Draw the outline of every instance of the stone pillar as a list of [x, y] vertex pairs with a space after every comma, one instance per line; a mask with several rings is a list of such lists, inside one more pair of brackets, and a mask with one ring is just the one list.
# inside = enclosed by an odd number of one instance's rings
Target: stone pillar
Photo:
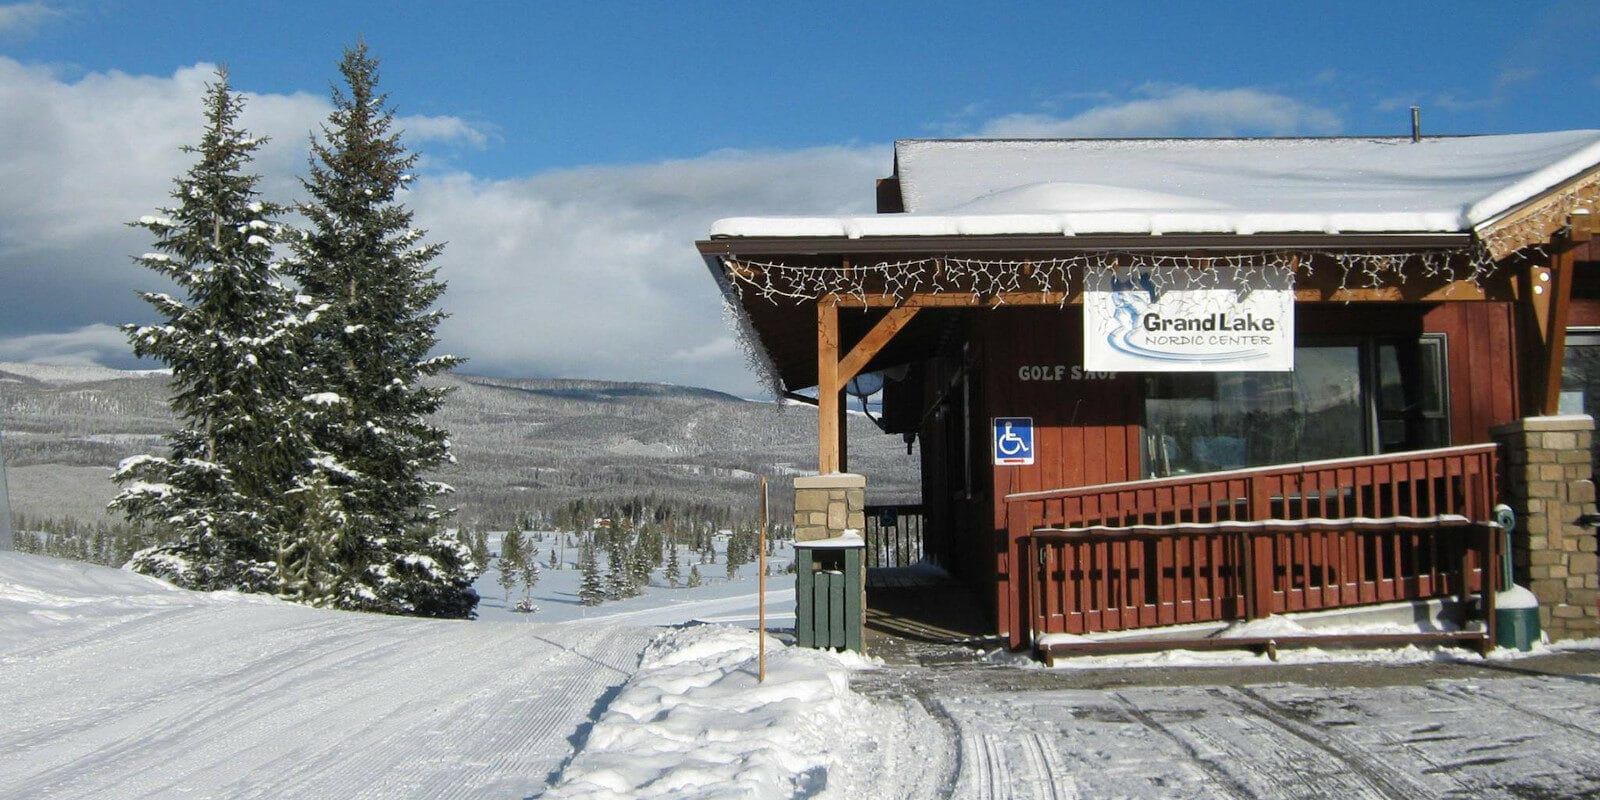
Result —
[[801, 542], [838, 537], [848, 528], [865, 534], [865, 479], [863, 475], [847, 473], [831, 473], [794, 479], [795, 494], [794, 517], [795, 540]]
[[1516, 579], [1532, 590], [1539, 600], [1542, 629], [1554, 640], [1600, 636], [1597, 601], [1598, 580], [1595, 529], [1579, 519], [1594, 511], [1596, 495], [1591, 462], [1591, 446], [1595, 421], [1586, 415], [1527, 418], [1492, 429], [1491, 433], [1500, 447], [1507, 484], [1501, 489], [1518, 516], [1512, 546]]

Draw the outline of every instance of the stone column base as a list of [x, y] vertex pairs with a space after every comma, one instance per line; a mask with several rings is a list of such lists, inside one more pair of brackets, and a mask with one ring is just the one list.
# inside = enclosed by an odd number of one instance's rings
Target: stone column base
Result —
[[1508, 484], [1501, 488], [1518, 517], [1513, 537], [1514, 570], [1518, 581], [1532, 590], [1539, 600], [1541, 624], [1552, 640], [1587, 638], [1600, 635], [1600, 610], [1595, 606], [1600, 580], [1597, 564], [1595, 528], [1579, 520], [1594, 510], [1596, 498], [1590, 451], [1595, 422], [1586, 415], [1527, 418], [1495, 428], [1490, 432], [1500, 446]]
[[865, 476], [841, 472], [821, 475], [795, 478], [794, 528], [796, 541], [800, 542], [839, 537], [847, 528], [865, 533]]

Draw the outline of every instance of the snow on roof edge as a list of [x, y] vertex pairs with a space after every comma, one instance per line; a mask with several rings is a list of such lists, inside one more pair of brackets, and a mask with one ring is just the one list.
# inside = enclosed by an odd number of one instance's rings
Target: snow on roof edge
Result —
[[1476, 202], [1465, 211], [1466, 220], [1474, 229], [1510, 211], [1515, 207], [1591, 170], [1600, 169], [1600, 141], [1597, 141]]
[[1055, 235], [1129, 234], [1158, 236], [1164, 234], [1231, 234], [1242, 235], [1304, 233], [1323, 234], [1356, 233], [1464, 233], [1470, 231], [1461, 215], [1447, 210], [1377, 213], [1328, 213], [1132, 212], [1110, 211], [1034, 214], [894, 214], [842, 217], [732, 217], [715, 220], [710, 230], [711, 238], [862, 238], [902, 236]]

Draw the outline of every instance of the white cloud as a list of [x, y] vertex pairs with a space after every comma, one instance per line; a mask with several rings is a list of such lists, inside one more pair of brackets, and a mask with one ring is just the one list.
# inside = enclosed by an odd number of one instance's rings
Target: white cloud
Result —
[[1455, 93], [1449, 92], [1441, 93], [1434, 98], [1434, 103], [1440, 107], [1450, 111], [1473, 111], [1498, 108], [1504, 105], [1519, 85], [1535, 80], [1540, 74], [1540, 69], [1529, 67], [1507, 67], [1500, 70], [1486, 94], [1478, 97], [1462, 97]]
[[490, 137], [489, 133], [481, 127], [472, 125], [459, 118], [444, 116], [407, 116], [396, 119], [397, 127], [401, 130], [404, 140], [413, 146], [425, 142], [461, 143], [472, 147], [481, 149], [489, 143]]
[[742, 354], [738, 344], [732, 335], [724, 335], [699, 345], [674, 351], [667, 357], [673, 361], [693, 363], [710, 363], [741, 358]]
[[[721, 152], [694, 159], [644, 165], [571, 169], [518, 180], [484, 181], [465, 174], [423, 175], [404, 198], [432, 239], [446, 243], [439, 274], [451, 285], [441, 304], [452, 316], [441, 328], [445, 350], [472, 358], [468, 370], [512, 374], [662, 381], [712, 387], [754, 396], [759, 390], [728, 334], [716, 286], [693, 246], [717, 217], [732, 215], [871, 212], [874, 179], [889, 172], [891, 153], [884, 148], [820, 148], [796, 152]], [[11, 359], [71, 358], [131, 367], [127, 345], [111, 325], [151, 319], [136, 291], [164, 288], [154, 274], [133, 264], [129, 256], [149, 250], [148, 234], [123, 224], [167, 202], [172, 180], [191, 165], [179, 148], [196, 140], [202, 124], [201, 97], [214, 69], [202, 63], [165, 76], [95, 73], [69, 83], [51, 72], [0, 57], [0, 187], [0, 309], [0, 344]], [[321, 124], [329, 108], [326, 99], [308, 94], [247, 94], [243, 125], [253, 133], [272, 136], [253, 166], [269, 199], [290, 200], [299, 192], [295, 175], [304, 168], [306, 134]], [[449, 117], [407, 117], [399, 121], [410, 147], [422, 141], [480, 144], [487, 134]], [[234, 75], [236, 88], [248, 89], [244, 76]]]
[[47, 20], [60, 15], [60, 12], [44, 3], [35, 2], [0, 5], [0, 34], [25, 35], [34, 31]]
[[992, 120], [980, 129], [983, 137], [1107, 137], [1191, 135], [1222, 136], [1253, 134], [1287, 135], [1294, 134], [1324, 134], [1338, 131], [1342, 125], [1336, 114], [1283, 95], [1252, 88], [1206, 89], [1193, 87], [1149, 85], [1139, 91], [1147, 97], [1100, 105], [1068, 117], [1034, 113], [1011, 114]]
[[693, 246], [719, 217], [744, 214], [868, 213], [873, 205], [872, 180], [889, 170], [888, 149], [823, 148], [783, 153], [716, 153], [702, 158], [644, 165], [571, 169], [526, 179], [488, 182], [461, 175], [419, 181], [408, 202], [434, 238], [448, 241], [439, 274], [451, 284], [444, 303], [453, 316], [440, 329], [449, 348], [473, 358], [469, 371], [670, 382], [713, 387], [753, 397], [760, 392], [725, 324], [716, 284]]
[[129, 361], [127, 337], [114, 326], [106, 324], [93, 324], [67, 332], [0, 337], [0, 361], [84, 365], [88, 364], [117, 365]]

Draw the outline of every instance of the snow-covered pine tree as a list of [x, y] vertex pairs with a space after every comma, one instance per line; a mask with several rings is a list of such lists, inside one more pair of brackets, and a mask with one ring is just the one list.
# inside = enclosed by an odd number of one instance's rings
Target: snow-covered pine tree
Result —
[[537, 557], [537, 550], [530, 547], [524, 554], [525, 560], [522, 568], [519, 572], [519, 577], [523, 590], [523, 598], [517, 608], [522, 611], [534, 611], [537, 607], [532, 603], [531, 593], [541, 576], [541, 570]]
[[277, 592], [282, 597], [315, 606], [325, 605], [335, 601], [339, 594], [342, 577], [338, 568], [338, 555], [346, 529], [345, 520], [339, 494], [319, 472], [305, 488], [290, 491], [285, 498], [295, 523], [294, 529], [281, 531], [276, 542]]
[[525, 550], [525, 541], [521, 531], [513, 529], [504, 534], [501, 542], [500, 555], [496, 565], [498, 572], [498, 582], [504, 591], [507, 607], [511, 605], [511, 592], [521, 579], [521, 574], [526, 557]]
[[458, 537], [469, 543], [470, 551], [474, 562], [483, 567], [487, 567], [491, 561], [487, 538], [487, 531], [475, 531], [471, 528], [461, 527]]
[[698, 565], [691, 565], [691, 569], [686, 584], [687, 588], [696, 588], [703, 585], [703, 579], [698, 569]]
[[648, 529], [640, 527], [634, 547], [630, 549], [628, 566], [630, 581], [635, 595], [641, 593], [642, 588], [648, 585], [653, 570], [655, 557], [659, 552], [659, 548], [655, 543]]
[[153, 358], [171, 367], [172, 407], [182, 426], [171, 435], [168, 456], [138, 456], [123, 461], [113, 478], [124, 487], [111, 504], [133, 520], [163, 530], [164, 543], [138, 552], [128, 562], [132, 568], [190, 588], [277, 592], [280, 588], [275, 546], [286, 533], [280, 518], [299, 456], [299, 437], [282, 429], [282, 421], [293, 416], [299, 369], [290, 343], [303, 321], [271, 261], [281, 208], [258, 197], [258, 177], [246, 172], [263, 141], [237, 126], [244, 100], [231, 91], [226, 71], [219, 69], [205, 96], [205, 127], [199, 145], [183, 148], [198, 160], [174, 185], [173, 206], [133, 223], [155, 236], [153, 250], [135, 261], [176, 283], [180, 296], [154, 291], [143, 295], [163, 319], [159, 324], [123, 326], [136, 355]]
[[629, 567], [630, 549], [620, 534], [613, 532], [608, 537], [608, 565], [606, 581], [606, 591], [608, 596], [613, 599], [629, 598], [635, 594]]
[[449, 488], [425, 477], [425, 472], [451, 460], [447, 432], [429, 422], [447, 392], [423, 381], [460, 363], [452, 356], [430, 356], [443, 313], [433, 307], [446, 288], [430, 264], [442, 250], [412, 226], [413, 214], [396, 200], [417, 157], [403, 149], [386, 96], [377, 92], [377, 62], [360, 43], [346, 52], [339, 67], [349, 91], [333, 90], [334, 111], [311, 145], [310, 176], [302, 182], [310, 200], [298, 206], [308, 225], [292, 242], [290, 269], [303, 293], [326, 305], [311, 328], [306, 376], [326, 401], [309, 410], [311, 434], [320, 462], [342, 493], [352, 542], [343, 565], [351, 585], [340, 601], [345, 607], [442, 617], [470, 617], [478, 598], [471, 586], [479, 568], [458, 538], [440, 524], [448, 514], [434, 503]]
[[605, 598], [605, 592], [599, 570], [595, 547], [591, 542], [582, 547], [580, 557], [580, 578], [579, 597], [581, 605], [590, 606], [599, 605]]
[[682, 576], [680, 563], [677, 545], [669, 541], [668, 546], [668, 552], [664, 576], [673, 588], [677, 587]]

